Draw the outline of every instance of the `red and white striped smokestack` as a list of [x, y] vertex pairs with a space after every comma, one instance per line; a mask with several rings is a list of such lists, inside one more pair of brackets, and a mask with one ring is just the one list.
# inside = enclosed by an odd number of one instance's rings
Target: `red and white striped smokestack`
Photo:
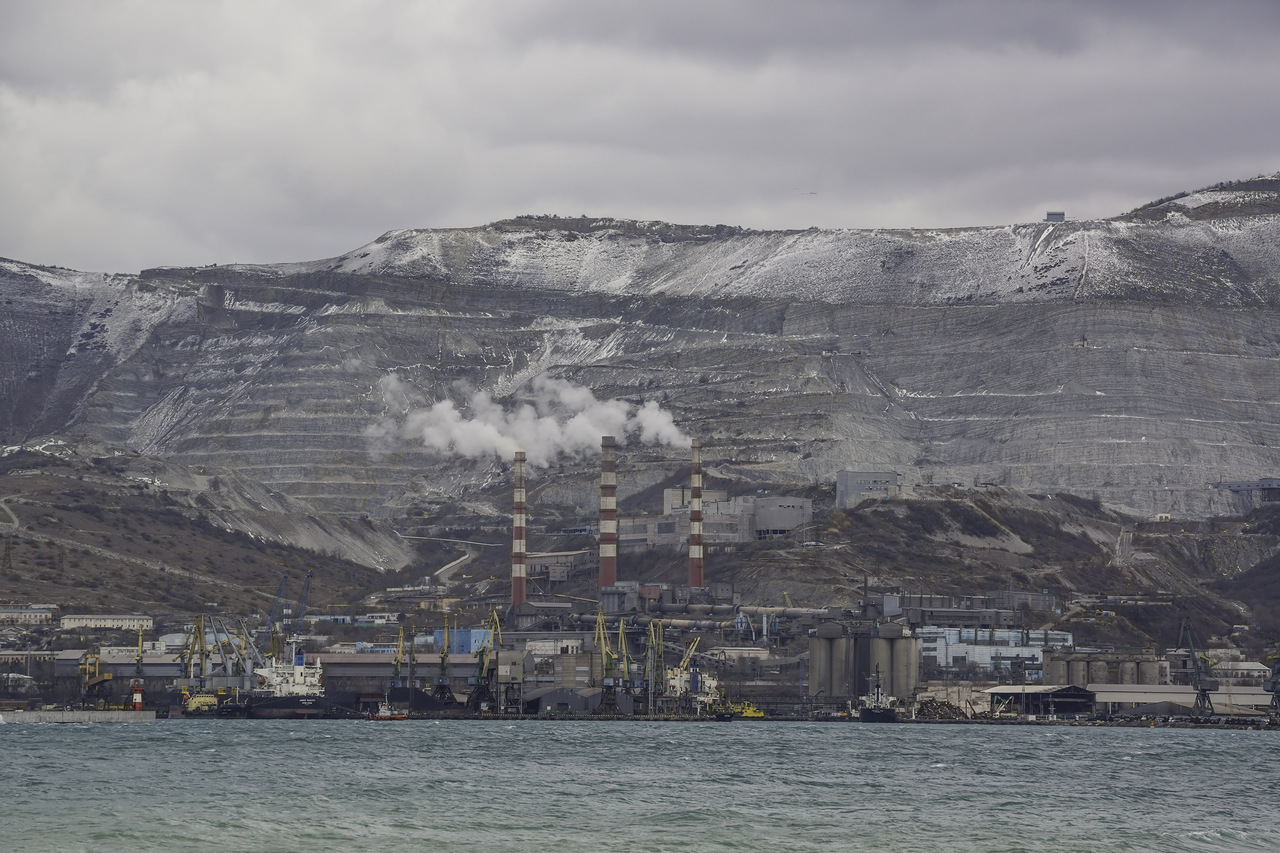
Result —
[[526, 457], [525, 452], [516, 452], [514, 457], [513, 510], [513, 530], [511, 567], [512, 605], [513, 609], [520, 607], [527, 598], [527, 568], [526, 563], [527, 543], [526, 494], [525, 463]]
[[603, 436], [601, 440], [602, 459], [601, 464], [599, 537], [599, 565], [598, 588], [613, 587], [617, 579], [617, 532], [616, 473], [614, 450], [615, 440], [613, 436]]
[[692, 440], [692, 468], [690, 482], [690, 505], [689, 528], [689, 587], [700, 588], [705, 587], [704, 572], [703, 539], [701, 439], [695, 436]]

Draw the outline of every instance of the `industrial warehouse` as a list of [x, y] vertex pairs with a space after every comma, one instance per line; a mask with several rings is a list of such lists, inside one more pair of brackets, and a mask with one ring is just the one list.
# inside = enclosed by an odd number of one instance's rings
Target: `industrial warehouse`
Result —
[[[1001, 590], [971, 597], [865, 591], [856, 609], [743, 603], [731, 585], [706, 579], [705, 547], [786, 535], [812, 521], [812, 506], [801, 498], [704, 495], [701, 442], [692, 439], [689, 483], [664, 494], [662, 518], [645, 522], [618, 519], [616, 441], [602, 437], [597, 551], [530, 552], [525, 453], [515, 452], [511, 473], [510, 600], [488, 605], [479, 625], [464, 624], [446, 585], [387, 589], [380, 599], [384, 606], [411, 602], [436, 613], [441, 627], [421, 630], [397, 609], [375, 610], [355, 619], [306, 613], [309, 580], [295, 603], [285, 602], [285, 578], [263, 628], [252, 633], [241, 620], [205, 615], [167, 641], [143, 641], [152, 617], [130, 614], [63, 616], [62, 629], [137, 631], [137, 645], [9, 655], [10, 668], [50, 667], [57, 712], [272, 718], [359, 717], [377, 720], [450, 717], [841, 720], [887, 721], [1180, 719], [1261, 724], [1277, 717], [1277, 668], [1243, 661], [1210, 661], [1187, 625], [1174, 651], [1077, 647], [1069, 631], [1028, 629], [1022, 622], [1026, 611], [1050, 611], [1059, 604], [1048, 593]], [[620, 578], [619, 546], [658, 547], [678, 542], [687, 546], [687, 579], [683, 584]], [[395, 628], [395, 642], [319, 645], [315, 638], [342, 623]], [[596, 599], [559, 595], [551, 590], [571, 574], [595, 570]], [[23, 676], [9, 675], [5, 708], [14, 713], [34, 703], [22, 701]], [[53, 609], [6, 610], [14, 623], [49, 623]], [[883, 476], [858, 474], [849, 489], [883, 488]], [[716, 518], [717, 534], [706, 535], [707, 518]]]

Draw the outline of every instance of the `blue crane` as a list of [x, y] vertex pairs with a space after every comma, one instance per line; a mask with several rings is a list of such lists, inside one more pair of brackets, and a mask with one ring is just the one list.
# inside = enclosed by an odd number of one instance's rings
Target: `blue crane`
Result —
[[265, 628], [259, 638], [257, 646], [259, 652], [264, 655], [270, 654], [271, 639], [275, 631], [275, 623], [281, 612], [281, 606], [289, 576], [289, 572], [284, 572], [275, 599], [267, 617]]
[[297, 603], [293, 617], [293, 633], [300, 636], [303, 626], [303, 618], [308, 604], [310, 587], [312, 582], [313, 572], [309, 570], [306, 575], [303, 588]]

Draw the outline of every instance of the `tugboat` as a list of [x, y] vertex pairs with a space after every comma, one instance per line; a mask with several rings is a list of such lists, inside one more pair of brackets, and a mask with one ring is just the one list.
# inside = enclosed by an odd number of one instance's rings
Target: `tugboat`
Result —
[[862, 702], [858, 709], [858, 718], [860, 722], [888, 723], [900, 722], [896, 711], [892, 705], [892, 698], [885, 695], [882, 686], [879, 665], [877, 664], [874, 676], [868, 678], [870, 685], [870, 692], [862, 698]]
[[708, 710], [717, 721], [731, 721], [735, 719], [761, 719], [765, 717], [764, 712], [754, 704], [748, 701], [736, 703], [730, 702], [722, 696], [719, 702], [709, 706]]
[[215, 694], [205, 691], [190, 693], [184, 689], [181, 693], [181, 714], [186, 717], [217, 716], [220, 705], [219, 697]]
[[400, 713], [394, 711], [388, 702], [384, 701], [380, 703], [377, 711], [369, 714], [368, 719], [376, 721], [406, 720], [410, 716], [406, 713]]

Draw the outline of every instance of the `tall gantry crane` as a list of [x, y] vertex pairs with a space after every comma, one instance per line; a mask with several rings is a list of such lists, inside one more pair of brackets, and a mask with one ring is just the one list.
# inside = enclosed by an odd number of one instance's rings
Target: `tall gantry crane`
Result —
[[415, 711], [415, 696], [417, 688], [415, 680], [415, 666], [416, 632], [416, 626], [410, 623], [407, 632], [407, 670], [406, 685], [408, 689], [408, 709], [411, 714]]
[[1184, 619], [1181, 627], [1179, 645], [1188, 649], [1190, 655], [1192, 684], [1197, 694], [1191, 715], [1198, 717], [1213, 716], [1214, 709], [1210, 693], [1219, 690], [1219, 681], [1211, 675], [1209, 660], [1197, 650], [1194, 634], [1189, 621]]
[[664, 657], [664, 626], [659, 620], [652, 620], [648, 627], [648, 647], [646, 657], [646, 677], [648, 696], [648, 713], [655, 713], [657, 701], [665, 694], [666, 678], [666, 671]]
[[499, 617], [495, 607], [491, 613], [484, 642], [477, 653], [477, 661], [476, 682], [467, 697], [467, 708], [472, 711], [488, 710], [494, 699], [493, 682], [494, 674], [489, 671], [495, 668], [496, 651], [501, 645], [501, 633]]
[[303, 618], [307, 608], [309, 600], [309, 594], [313, 576], [313, 572], [309, 570], [306, 575], [303, 588], [297, 603], [292, 623], [292, 631], [295, 636], [300, 636], [304, 626]]
[[665, 674], [669, 691], [674, 692], [676, 701], [684, 712], [692, 711], [694, 707], [695, 697], [699, 690], [699, 672], [694, 657], [702, 637], [694, 637], [687, 645], [678, 664]]
[[282, 577], [271, 609], [268, 614], [263, 634], [259, 638], [256, 648], [261, 656], [278, 656], [283, 650], [283, 642], [276, 628], [276, 621], [281, 613], [281, 608], [287, 583], [289, 579], [289, 572], [285, 572]]
[[632, 686], [632, 662], [625, 633], [625, 620], [620, 618], [619, 621], [615, 660], [615, 676], [624, 690], [629, 693]]
[[175, 660], [181, 662], [181, 678], [188, 680], [197, 680], [199, 686], [203, 688], [205, 678], [211, 675], [209, 663], [211, 657], [207, 637], [209, 630], [206, 626], [206, 615], [200, 614], [196, 618]]
[[456, 701], [450, 685], [449, 663], [450, 629], [449, 613], [444, 616], [443, 634], [439, 655], [439, 672], [434, 684], [433, 697], [442, 702], [452, 704]]
[[397, 646], [393, 662], [392, 682], [389, 686], [397, 687], [401, 686], [401, 665], [404, 658], [405, 648], [405, 635], [404, 626], [402, 623], [399, 628]]
[[597, 652], [601, 655], [602, 669], [602, 692], [601, 701], [596, 713], [617, 713], [615, 664], [617, 656], [609, 644], [603, 611], [599, 611], [596, 618], [595, 645]]

